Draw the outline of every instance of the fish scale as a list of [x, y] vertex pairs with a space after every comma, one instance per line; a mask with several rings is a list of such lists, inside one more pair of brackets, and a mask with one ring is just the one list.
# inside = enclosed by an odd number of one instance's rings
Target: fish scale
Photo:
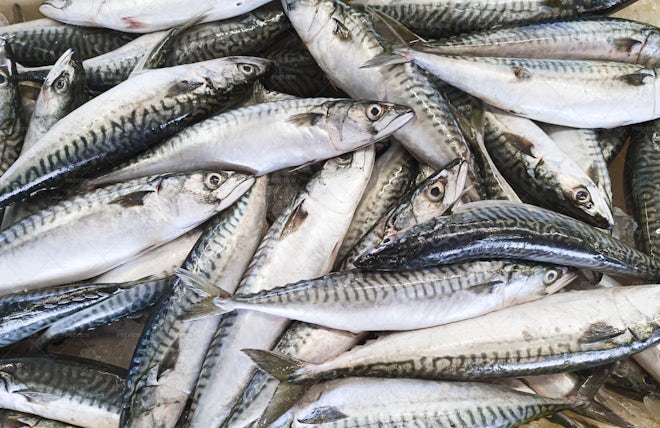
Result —
[[16, 67], [15, 57], [10, 42], [4, 38], [0, 38], [0, 152], [0, 175], [4, 174], [18, 158], [21, 150], [26, 130], [26, 125], [22, 115], [22, 106]]
[[[144, 72], [89, 101], [59, 121], [0, 178], [0, 205], [6, 205], [24, 198], [34, 191], [48, 187], [62, 184], [67, 178], [78, 178], [88, 175], [139, 152], [180, 130], [180, 127], [196, 122], [217, 109], [230, 106], [235, 103], [242, 92], [269, 68], [269, 60], [249, 57], [229, 57], [221, 59]], [[98, 114], [96, 109], [100, 109], [105, 114]]]

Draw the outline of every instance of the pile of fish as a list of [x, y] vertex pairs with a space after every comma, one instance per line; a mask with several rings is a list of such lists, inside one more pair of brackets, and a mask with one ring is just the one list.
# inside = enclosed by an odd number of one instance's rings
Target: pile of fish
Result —
[[[45, 0], [39, 11], [48, 18], [0, 27], [0, 348], [0, 422], [5, 427], [409, 427], [511, 427], [542, 418], [565, 427], [642, 426], [660, 422], [660, 166], [660, 30], [650, 25], [606, 16], [629, 0], [353, 0], [211, 1]], [[52, 352], [58, 342], [141, 313], [143, 327], [128, 369]], [[609, 167], [626, 143], [626, 203], [632, 219], [615, 206]], [[635, 403], [641, 414], [624, 414], [605, 403], [608, 399]], [[118, 330], [116, 342], [134, 343]]]

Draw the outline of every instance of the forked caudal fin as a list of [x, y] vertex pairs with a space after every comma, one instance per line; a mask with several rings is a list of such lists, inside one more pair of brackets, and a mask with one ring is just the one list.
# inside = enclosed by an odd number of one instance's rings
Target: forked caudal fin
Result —
[[234, 307], [231, 303], [231, 294], [209, 281], [183, 268], [175, 268], [175, 273], [185, 287], [199, 297], [202, 300], [196, 304], [183, 318], [183, 320], [188, 322], [233, 311]]

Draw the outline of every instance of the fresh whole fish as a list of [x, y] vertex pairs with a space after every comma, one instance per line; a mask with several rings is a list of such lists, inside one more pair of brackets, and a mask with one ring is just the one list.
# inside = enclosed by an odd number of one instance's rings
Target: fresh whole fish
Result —
[[[238, 288], [241, 293], [257, 292], [295, 281], [314, 278], [328, 273], [332, 268], [337, 249], [344, 237], [353, 214], [363, 193], [373, 168], [375, 155], [373, 145], [353, 153], [349, 153], [327, 160], [318, 174], [313, 177], [268, 230]], [[240, 351], [247, 347], [257, 347], [272, 348], [288, 326], [290, 320], [261, 313], [242, 311], [226, 315], [222, 321], [207, 355], [193, 398], [190, 414], [186, 421], [189, 426], [203, 428], [222, 425], [231, 414], [231, 409], [238, 403], [256, 370], [256, 366]], [[208, 294], [214, 294], [217, 289], [211, 286]], [[300, 254], [305, 254], [304, 260], [300, 258]]]
[[119, 400], [125, 379], [126, 370], [92, 361], [60, 356], [56, 357], [30, 357], [0, 360], [0, 407], [28, 413], [51, 419], [57, 420], [85, 428], [115, 428], [118, 423], [120, 404]]
[[292, 409], [292, 427], [335, 427], [340, 426], [381, 427], [423, 426], [446, 427], [512, 427], [563, 410], [578, 407], [584, 403], [582, 398], [553, 399], [516, 391], [502, 386], [471, 382], [442, 382], [414, 379], [368, 379], [350, 378], [331, 381], [313, 386], [306, 394], [301, 402]]
[[[439, 325], [473, 317], [510, 306], [541, 298], [562, 288], [576, 278], [576, 273], [565, 268], [496, 261], [492, 262], [473, 262], [411, 271], [387, 272], [373, 272], [349, 271], [330, 274], [317, 279], [302, 281], [250, 294], [231, 294], [222, 292], [211, 302], [224, 312], [239, 310], [252, 310], [350, 332], [373, 331], [412, 330]], [[201, 282], [187, 271], [179, 270], [178, 275], [193, 284]]]
[[[219, 322], [219, 317], [210, 317], [192, 321], [185, 318], [201, 301], [210, 296], [198, 294], [178, 281], [157, 307], [147, 322], [133, 355], [124, 393], [121, 427], [173, 426], [182, 413], [198, 377], [205, 355]], [[202, 276], [208, 280], [221, 283], [224, 288], [235, 289], [248, 265], [265, 229], [267, 177], [257, 179], [255, 185], [231, 207], [214, 217], [206, 227], [202, 236], [182, 266]]]
[[660, 285], [640, 286], [581, 291], [554, 294], [543, 299], [494, 312], [479, 317], [425, 329], [393, 333], [374, 340], [321, 364], [310, 364], [281, 357], [268, 351], [252, 350], [246, 351], [261, 367], [281, 380], [295, 383], [346, 376], [411, 377], [452, 380], [468, 380], [553, 373], [569, 369], [576, 370], [606, 364], [648, 348], [660, 340]]
[[4, 205], [24, 198], [35, 190], [60, 184], [67, 179], [76, 178], [100, 168], [108, 168], [109, 163], [122, 160], [179, 131], [181, 127], [195, 122], [208, 115], [215, 109], [232, 105], [245, 89], [269, 68], [269, 60], [250, 57], [229, 57], [221, 59], [161, 69], [147, 71], [117, 86], [89, 101], [60, 120], [0, 178], [0, 205]]
[[660, 257], [660, 204], [658, 187], [660, 183], [660, 119], [655, 121], [638, 125], [633, 128], [625, 165], [627, 182], [628, 205], [634, 218], [638, 225], [635, 235], [636, 248], [653, 257]]
[[16, 65], [11, 46], [7, 39], [0, 37], [0, 157], [0, 175], [4, 174], [19, 156], [26, 130], [26, 126], [22, 116], [22, 106], [17, 77]]
[[[254, 105], [233, 110], [217, 115], [191, 126], [112, 172], [95, 180], [96, 184], [121, 181], [137, 177], [163, 173], [193, 171], [198, 169], [213, 168], [246, 171], [252, 174], [261, 175], [277, 170], [303, 165], [326, 159], [357, 149], [385, 138], [413, 119], [411, 108], [390, 103], [341, 99], [313, 98], [278, 101]], [[267, 134], [269, 138], [264, 140], [262, 136]]]
[[390, 235], [445, 214], [447, 210], [459, 203], [459, 199], [463, 194], [467, 177], [467, 163], [458, 158], [444, 168], [428, 177], [417, 186], [399, 199], [386, 214], [381, 217], [360, 239], [350, 250], [339, 266], [339, 270], [352, 269], [354, 260], [362, 253], [377, 246]]
[[40, 66], [54, 64], [61, 55], [68, 49], [72, 49], [76, 51], [82, 60], [94, 57], [116, 49], [134, 39], [136, 35], [110, 30], [94, 28], [86, 28], [64, 24], [53, 20], [44, 18], [15, 24], [0, 28], [0, 36], [7, 38], [12, 44], [17, 62], [24, 66]]
[[141, 311], [155, 304], [171, 289], [174, 278], [170, 276], [162, 279], [147, 280], [124, 289], [101, 301], [61, 318], [53, 323], [40, 335], [36, 345], [42, 349], [46, 347], [48, 343], [80, 332], [92, 330], [100, 326], [107, 325]]
[[[611, 210], [611, 193], [603, 193], [581, 166], [575, 160], [574, 149], [567, 153], [537, 125], [528, 119], [512, 115], [496, 109], [486, 108], [484, 112], [485, 127], [484, 142], [495, 164], [523, 200], [566, 214], [605, 229], [610, 229], [615, 225]], [[607, 175], [606, 165], [603, 166]]]
[[343, 242], [337, 254], [337, 260], [341, 262], [362, 237], [366, 233], [371, 229], [414, 184], [418, 174], [418, 164], [398, 142], [394, 141], [386, 151], [376, 159], [373, 171], [362, 198], [356, 210]]
[[660, 73], [657, 68], [648, 68], [638, 65], [607, 61], [500, 58], [436, 55], [402, 46], [394, 48], [393, 54], [386, 54], [368, 61], [367, 66], [382, 66], [411, 61], [449, 83], [483, 100], [489, 104], [517, 115], [552, 124], [581, 128], [610, 128], [647, 121], [660, 117], [660, 110], [655, 107], [660, 104], [660, 87], [657, 83]]
[[355, 261], [357, 267], [363, 269], [395, 270], [485, 258], [515, 258], [585, 268], [609, 274], [651, 279], [660, 277], [660, 266], [656, 260], [622, 243], [604, 232], [564, 215], [531, 205], [504, 201], [479, 201], [456, 207], [451, 215], [435, 219], [394, 235], [378, 247], [370, 251]]
[[564, 0], [557, 2], [546, 0], [528, 0], [521, 2], [514, 0], [487, 0], [483, 1], [465, 0], [354, 0], [356, 5], [373, 7], [396, 19], [413, 31], [423, 36], [440, 37], [509, 25], [548, 21], [598, 13], [603, 13], [631, 2], [631, 0], [599, 0], [587, 2], [576, 0]]
[[468, 197], [478, 201], [480, 188], [470, 186], [479, 186], [477, 171], [471, 153], [445, 97], [423, 73], [414, 64], [398, 64], [390, 67], [362, 68], [366, 62], [390, 49], [390, 42], [383, 38], [371, 17], [339, 0], [281, 0], [284, 8], [294, 28], [320, 66], [335, 85], [354, 98], [376, 99], [410, 106], [415, 114], [415, 119], [395, 133], [394, 137], [419, 161], [437, 170], [458, 157], [470, 163], [470, 175], [467, 185], [470, 189]]
[[253, 177], [231, 172], [199, 172], [188, 174], [152, 177], [110, 186], [75, 196], [26, 218], [0, 233], [0, 289], [2, 293], [66, 283], [93, 277], [125, 262], [147, 250], [169, 241], [187, 232], [230, 205], [254, 183]]
[[237, 16], [255, 9], [270, 0], [245, 0], [238, 2], [199, 0], [188, 1], [184, 4], [176, 1], [168, 0], [148, 0], [137, 3], [129, 0], [45, 0], [39, 9], [40, 13], [49, 18], [73, 25], [108, 28], [125, 32], [146, 33], [171, 28], [185, 23], [196, 16], [203, 16], [202, 22], [216, 21]]
[[660, 66], [660, 30], [650, 25], [622, 19], [595, 17], [575, 20], [550, 22], [503, 28], [490, 29], [475, 33], [458, 36], [427, 43], [415, 43], [413, 48], [430, 53], [448, 55], [519, 58], [595, 60], [625, 62], [651, 68]]

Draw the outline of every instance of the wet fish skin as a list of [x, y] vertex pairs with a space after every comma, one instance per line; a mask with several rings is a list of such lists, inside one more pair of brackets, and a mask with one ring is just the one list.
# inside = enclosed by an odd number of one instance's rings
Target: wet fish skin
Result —
[[0, 313], [2, 318], [0, 322], [0, 348], [9, 345], [25, 338], [45, 328], [53, 322], [71, 313], [105, 299], [120, 289], [121, 284], [101, 283], [52, 287], [41, 290], [21, 292], [0, 296]]
[[26, 126], [22, 116], [22, 107], [21, 98], [18, 85], [16, 65], [12, 48], [10, 42], [5, 38], [0, 37], [0, 175], [4, 174], [19, 156], [26, 130]]
[[660, 182], [660, 119], [650, 122], [634, 126], [631, 135], [631, 143], [626, 157], [625, 170], [628, 197], [627, 202], [633, 216], [638, 225], [634, 233], [636, 248], [653, 257], [660, 257], [660, 219], [659, 215], [660, 207], [658, 203], [658, 186]]
[[480, 32], [457, 36], [426, 43], [415, 43], [414, 47], [425, 52], [448, 55], [481, 56], [493, 56], [513, 58], [565, 59], [615, 61], [636, 64], [651, 68], [660, 66], [660, 30], [653, 26], [623, 19], [599, 17], [532, 24], [502, 28], [488, 29]]
[[604, 158], [609, 165], [620, 152], [623, 148], [630, 135], [631, 127], [618, 127], [620, 128], [606, 129], [597, 129], [596, 133], [598, 137], [598, 144], [600, 145]]
[[574, 0], [555, 2], [545, 0], [513, 1], [432, 0], [356, 0], [354, 4], [376, 8], [401, 22], [408, 28], [419, 35], [436, 38], [511, 25], [516, 25], [533, 22], [542, 22], [593, 14], [602, 13], [630, 2], [630, 0], [601, 0], [589, 2]]
[[[230, 295], [226, 292], [212, 300], [222, 311], [252, 310], [351, 332], [412, 330], [434, 326], [469, 318], [517, 304], [542, 298], [548, 294], [562, 288], [576, 278], [576, 272], [560, 267], [495, 261], [491, 262], [472, 262], [418, 270], [393, 272], [363, 272], [354, 270], [329, 274], [316, 279], [298, 282], [255, 293]], [[194, 283], [196, 279], [186, 275], [182, 277]]]
[[126, 370], [89, 360], [60, 356], [46, 356], [44, 357], [29, 357], [0, 360], [0, 376], [2, 383], [0, 390], [0, 402], [3, 408], [25, 412], [87, 428], [112, 428], [117, 426], [120, 406], [119, 400], [126, 375]]
[[313, 425], [319, 427], [354, 426], [367, 427], [424, 426], [447, 427], [504, 427], [515, 426], [559, 411], [576, 407], [582, 404], [582, 400], [574, 398], [552, 399], [516, 391], [502, 386], [473, 382], [439, 382], [427, 380], [403, 379], [366, 379], [351, 378], [331, 381], [312, 387], [292, 412], [292, 427], [307, 427]]
[[24, 198], [36, 190], [58, 185], [68, 178], [80, 178], [80, 174], [92, 174], [100, 168], [108, 168], [108, 163], [122, 160], [179, 131], [181, 126], [189, 125], [208, 115], [215, 109], [234, 104], [239, 94], [257, 78], [268, 70], [270, 62], [261, 58], [245, 57], [230, 57], [221, 59], [156, 70], [150, 70], [123, 83], [86, 103], [59, 121], [0, 178], [0, 205], [6, 205]]
[[425, 329], [393, 333], [351, 350], [336, 358], [320, 364], [308, 364], [265, 351], [251, 350], [246, 351], [263, 368], [282, 380], [295, 383], [346, 376], [409, 377], [449, 380], [470, 380], [555, 373], [567, 370], [571, 371], [603, 365], [644, 350], [660, 341], [660, 284], [558, 293], [539, 300], [490, 313], [479, 317]]
[[69, 48], [74, 49], [83, 60], [97, 56], [116, 49], [134, 39], [136, 35], [112, 30], [80, 27], [65, 24], [46, 18], [1, 27], [0, 35], [9, 39], [12, 44], [17, 62], [24, 66], [34, 67], [54, 64], [61, 55]]
[[36, 345], [43, 349], [49, 343], [73, 334], [91, 330], [101, 326], [107, 325], [136, 313], [140, 312], [157, 303], [171, 288], [174, 281], [174, 275], [158, 280], [148, 280], [130, 287], [126, 287], [113, 295], [99, 302], [79, 310], [52, 323], [44, 333], [40, 335]]
[[[382, 55], [367, 62], [367, 66], [390, 66], [394, 63], [411, 61], [442, 79], [500, 109], [525, 117], [547, 123], [578, 128], [612, 128], [651, 120], [660, 116], [660, 110], [655, 107], [660, 101], [660, 85], [656, 84], [660, 76], [657, 69], [610, 61], [561, 60], [477, 57], [434, 55], [407, 47], [395, 47], [392, 55]], [[574, 87], [580, 87], [581, 91], [577, 95]]]
[[125, 0], [117, 0], [110, 2], [103, 0], [44, 0], [38, 11], [45, 16], [59, 21], [74, 25], [108, 28], [125, 32], [146, 33], [171, 28], [185, 23], [196, 16], [203, 16], [202, 22], [215, 21], [234, 17], [252, 11], [270, 0], [247, 0], [239, 2], [217, 2], [206, 0], [194, 0], [183, 4], [169, 0], [148, 0], [137, 3]]
[[[611, 190], [607, 194], [601, 190], [577, 161], [572, 151], [567, 153], [548, 135], [537, 125], [528, 119], [515, 116], [494, 108], [486, 108], [484, 112], [485, 127], [484, 142], [495, 164], [507, 179], [516, 192], [521, 195], [523, 200], [576, 218], [600, 228], [610, 229], [615, 225], [611, 208]], [[594, 146], [590, 151], [599, 150]], [[605, 170], [607, 165], [601, 165]]]
[[613, 238], [604, 232], [564, 215], [531, 205], [504, 201], [479, 201], [457, 207], [452, 215], [439, 218], [419, 225], [393, 236], [382, 245], [372, 250], [355, 261], [357, 268], [365, 269], [394, 270], [404, 268], [413, 268], [468, 260], [496, 257], [516, 258], [590, 269], [609, 274], [649, 279], [660, 278], [660, 266], [657, 261]]
[[[123, 406], [120, 426], [156, 426], [160, 424], [173, 426], [183, 411], [189, 395], [194, 387], [208, 347], [218, 326], [219, 317], [212, 317], [191, 321], [186, 319], [195, 306], [208, 295], [200, 295], [192, 291], [181, 282], [177, 282], [171, 291], [156, 308], [146, 324], [133, 356], [123, 398]], [[182, 266], [204, 276], [207, 280], [220, 282], [223, 288], [235, 288], [248, 265], [265, 229], [267, 177], [257, 179], [253, 187], [231, 207], [213, 218], [207, 225], [203, 234]]]
[[0, 412], [0, 424], [6, 428], [80, 428], [69, 424], [49, 419], [45, 419], [38, 416], [32, 415], [26, 413], [18, 412], [2, 409]]
[[[290, 167], [295, 167], [334, 157], [370, 144], [387, 137], [413, 119], [411, 108], [391, 103], [343, 99], [312, 98], [287, 100], [257, 104], [232, 110], [209, 118], [189, 127], [109, 173], [95, 180], [96, 184], [115, 182], [148, 175], [211, 168], [245, 171], [259, 175]], [[266, 142], [261, 138], [266, 132], [271, 136]]]
[[[201, 172], [187, 174], [149, 177], [99, 189], [72, 197], [22, 220], [0, 234], [0, 281], [2, 294], [20, 290], [67, 283], [96, 276], [128, 260], [144, 251], [176, 238], [230, 205], [251, 187], [254, 177], [232, 172]], [[39, 269], [35, 270], [34, 263], [38, 263]]]

